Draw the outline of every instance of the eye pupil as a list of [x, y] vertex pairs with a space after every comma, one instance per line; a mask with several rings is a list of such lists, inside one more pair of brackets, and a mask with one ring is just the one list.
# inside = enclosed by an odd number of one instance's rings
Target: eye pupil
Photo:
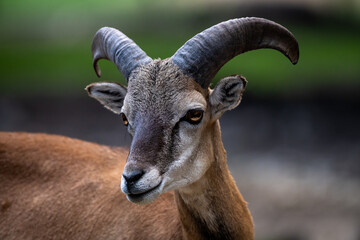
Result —
[[190, 114], [190, 119], [194, 121], [198, 120], [199, 119], [201, 115], [200, 112], [193, 112], [191, 116]]
[[186, 115], [184, 119], [190, 123], [195, 124], [199, 123], [202, 119], [203, 115], [203, 111], [201, 110], [189, 110]]
[[124, 113], [121, 113], [121, 115], [123, 122], [125, 126], [128, 126], [129, 123]]

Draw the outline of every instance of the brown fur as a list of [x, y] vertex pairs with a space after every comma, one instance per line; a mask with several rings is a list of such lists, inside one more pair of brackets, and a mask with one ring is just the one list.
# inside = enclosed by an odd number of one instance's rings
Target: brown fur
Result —
[[135, 239], [181, 239], [181, 229], [176, 210], [173, 193], [164, 194], [151, 205], [139, 206], [130, 203], [120, 189], [120, 179], [127, 154], [126, 150], [119, 148], [112, 148], [65, 137], [40, 134], [16, 133], [0, 133], [0, 201], [1, 205], [0, 218], [0, 239]]
[[[183, 191], [175, 191], [176, 203], [172, 192], [163, 194], [151, 205], [135, 205], [129, 202], [119, 188], [120, 178], [128, 151], [120, 148], [113, 148], [59, 136], [40, 134], [16, 133], [0, 133], [0, 181], [1, 185], [0, 198], [1, 205], [0, 218], [0, 239], [217, 239], [228, 236], [232, 239], [253, 239], [252, 221], [245, 202], [238, 191], [226, 165], [226, 154], [221, 143], [215, 142], [213, 151], [216, 161], [201, 180]], [[212, 126], [215, 140], [220, 137], [220, 129], [217, 122]], [[188, 195], [187, 191], [202, 191], [196, 203], [193, 197]], [[211, 205], [211, 209], [203, 209], [206, 204]]]

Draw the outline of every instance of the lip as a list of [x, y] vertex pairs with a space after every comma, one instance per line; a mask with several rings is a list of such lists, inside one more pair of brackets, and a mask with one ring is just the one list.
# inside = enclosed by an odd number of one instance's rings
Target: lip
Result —
[[150, 195], [155, 192], [159, 189], [162, 182], [160, 182], [160, 183], [153, 188], [152, 188], [141, 193], [133, 194], [127, 194], [127, 198], [131, 201], [135, 203], [141, 202]]

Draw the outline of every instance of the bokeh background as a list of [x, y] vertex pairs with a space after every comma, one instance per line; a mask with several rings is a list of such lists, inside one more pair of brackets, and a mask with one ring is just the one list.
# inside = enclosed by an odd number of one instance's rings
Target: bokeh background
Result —
[[[109, 145], [129, 145], [131, 139], [123, 127], [120, 118], [106, 110], [93, 100], [88, 98], [84, 86], [99, 80], [93, 71], [90, 47], [93, 35], [99, 27], [108, 26], [118, 28], [130, 37], [153, 58], [168, 58], [187, 40], [197, 33], [219, 22], [233, 18], [249, 16], [265, 17], [278, 22], [291, 30], [298, 40], [300, 47], [300, 61], [295, 67], [281, 54], [272, 50], [258, 50], [240, 55], [225, 65], [215, 78], [214, 82], [225, 76], [236, 73], [245, 75], [249, 82], [242, 103], [237, 109], [225, 114], [221, 121], [224, 141], [231, 171], [252, 212], [255, 223], [256, 239], [263, 240], [360, 240], [360, 35], [360, 0], [184, 0], [176, 1], [154, 0], [105, 0], [101, 1], [51, 0], [0, 0], [0, 131], [15, 131], [42, 132], [64, 135]], [[124, 83], [124, 79], [111, 62], [100, 61], [103, 74], [102, 81], [116, 81]]]

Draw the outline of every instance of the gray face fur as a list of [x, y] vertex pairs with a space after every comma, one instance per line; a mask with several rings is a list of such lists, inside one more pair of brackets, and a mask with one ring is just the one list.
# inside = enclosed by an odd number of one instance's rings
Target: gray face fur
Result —
[[[137, 69], [131, 74], [126, 95], [125, 88], [113, 83], [98, 83], [92, 84], [87, 87], [90, 96], [95, 98], [111, 110], [125, 115], [128, 121], [128, 131], [133, 137], [128, 158], [121, 181], [121, 188], [130, 201], [137, 203], [148, 203], [154, 200], [162, 193], [187, 186], [201, 178], [211, 164], [211, 146], [212, 132], [210, 128], [221, 115], [227, 110], [236, 107], [239, 103], [246, 83], [245, 79], [239, 76], [228, 77], [222, 80], [213, 91], [203, 88], [191, 78], [184, 75], [171, 61], [167, 60], [155, 60], [148, 64]], [[193, 109], [203, 111], [203, 117], [199, 123], [193, 124], [184, 119], [188, 111]]]

